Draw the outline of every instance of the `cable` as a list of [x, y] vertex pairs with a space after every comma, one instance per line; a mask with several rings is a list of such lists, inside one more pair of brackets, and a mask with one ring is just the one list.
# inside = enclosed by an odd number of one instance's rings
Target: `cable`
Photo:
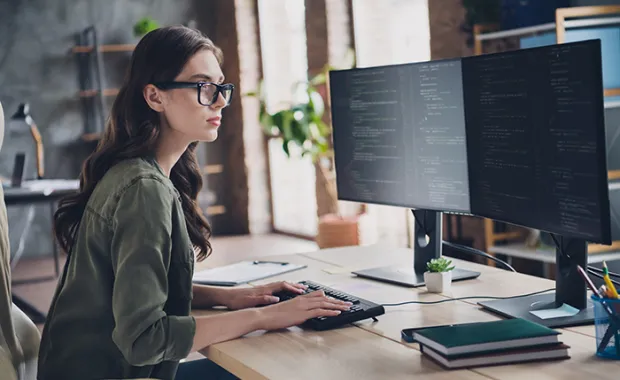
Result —
[[518, 272], [514, 268], [507, 263], [495, 257], [477, 249], [467, 246], [453, 243], [445, 241], [442, 241], [443, 244], [447, 246], [458, 250], [462, 250], [467, 252], [481, 256], [494, 261], [502, 265], [512, 272]]
[[[594, 276], [598, 278], [603, 279], [603, 275], [599, 273], [592, 270], [588, 267], [588, 272]], [[620, 286], [620, 282], [619, 282], [615, 280], [610, 279], [611, 282], [616, 286]]]
[[[603, 274], [603, 269], [598, 268], [590, 265], [588, 265], [587, 268], [588, 270], [602, 274]], [[608, 271], [609, 276], [611, 277], [615, 277], [620, 278], [620, 274]]]
[[484, 296], [475, 296], [455, 298], [450, 298], [442, 300], [436, 301], [408, 301], [399, 303], [389, 304], [383, 304], [380, 306], [388, 307], [405, 305], [406, 304], [419, 304], [428, 305], [454, 301], [472, 299], [511, 299], [532, 296], [556, 290], [554, 288], [544, 290], [521, 295], [506, 297]]

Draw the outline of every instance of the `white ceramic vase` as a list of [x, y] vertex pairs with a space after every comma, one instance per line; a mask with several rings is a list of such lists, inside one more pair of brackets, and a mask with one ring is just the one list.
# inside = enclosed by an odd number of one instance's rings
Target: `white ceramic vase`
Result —
[[452, 280], [452, 271], [444, 272], [428, 272], [428, 271], [424, 273], [424, 280], [428, 291], [434, 293], [438, 293], [449, 292]]

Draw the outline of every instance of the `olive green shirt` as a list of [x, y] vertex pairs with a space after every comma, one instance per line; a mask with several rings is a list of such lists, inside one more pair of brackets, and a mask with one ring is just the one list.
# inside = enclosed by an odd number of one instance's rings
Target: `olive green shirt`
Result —
[[143, 378], [174, 379], [179, 360], [187, 357], [193, 344], [196, 320], [190, 315], [194, 258], [178, 192], [154, 160], [146, 158], [124, 160], [110, 169], [96, 187], [88, 202], [76, 235], [76, 240], [55, 293], [43, 333], [39, 358], [39, 379], [96, 379]]

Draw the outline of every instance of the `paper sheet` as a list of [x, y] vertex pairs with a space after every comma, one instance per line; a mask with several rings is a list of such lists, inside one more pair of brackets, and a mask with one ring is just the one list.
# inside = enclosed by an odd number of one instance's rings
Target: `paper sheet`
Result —
[[79, 190], [79, 180], [53, 179], [48, 180], [31, 180], [22, 182], [22, 187], [35, 191], [42, 191], [65, 190]]
[[236, 263], [195, 272], [193, 276], [193, 282], [211, 285], [226, 285], [230, 286], [255, 281], [274, 276], [305, 268], [306, 266], [301, 264], [254, 261], [244, 261]]
[[326, 268], [322, 269], [325, 273], [332, 274], [336, 274], [351, 273], [354, 269], [349, 268], [345, 267], [329, 267], [331, 268]]
[[567, 304], [563, 304], [563, 305], [557, 308], [550, 309], [546, 309], [530, 311], [532, 314], [542, 319], [547, 319], [563, 317], [571, 317], [578, 314], [579, 310]]

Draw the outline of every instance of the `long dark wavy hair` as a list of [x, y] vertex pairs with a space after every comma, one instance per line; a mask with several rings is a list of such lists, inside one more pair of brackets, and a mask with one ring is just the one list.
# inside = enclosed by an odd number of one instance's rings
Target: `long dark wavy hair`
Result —
[[[163, 81], [172, 81], [180, 73], [187, 62], [193, 55], [204, 49], [213, 52], [221, 64], [223, 58], [221, 50], [208, 38], [199, 32], [182, 26], [175, 26], [157, 29], [149, 33], [141, 39], [133, 53], [130, 67], [114, 103], [102, 137], [95, 150], [84, 162], [80, 176], [80, 187], [79, 192], [66, 197], [60, 201], [59, 206], [54, 215], [54, 233], [62, 249], [69, 254], [74, 243], [77, 231], [88, 200], [98, 183], [112, 166], [123, 160], [139, 157], [144, 157], [153, 154], [160, 134], [160, 116], [148, 106], [143, 96], [143, 90], [147, 84]], [[203, 260], [213, 251], [210, 242], [211, 228], [197, 202], [197, 196], [203, 184], [201, 173], [195, 151], [197, 143], [193, 142], [171, 170], [170, 179], [181, 195], [181, 201], [188, 232], [199, 261]]]

